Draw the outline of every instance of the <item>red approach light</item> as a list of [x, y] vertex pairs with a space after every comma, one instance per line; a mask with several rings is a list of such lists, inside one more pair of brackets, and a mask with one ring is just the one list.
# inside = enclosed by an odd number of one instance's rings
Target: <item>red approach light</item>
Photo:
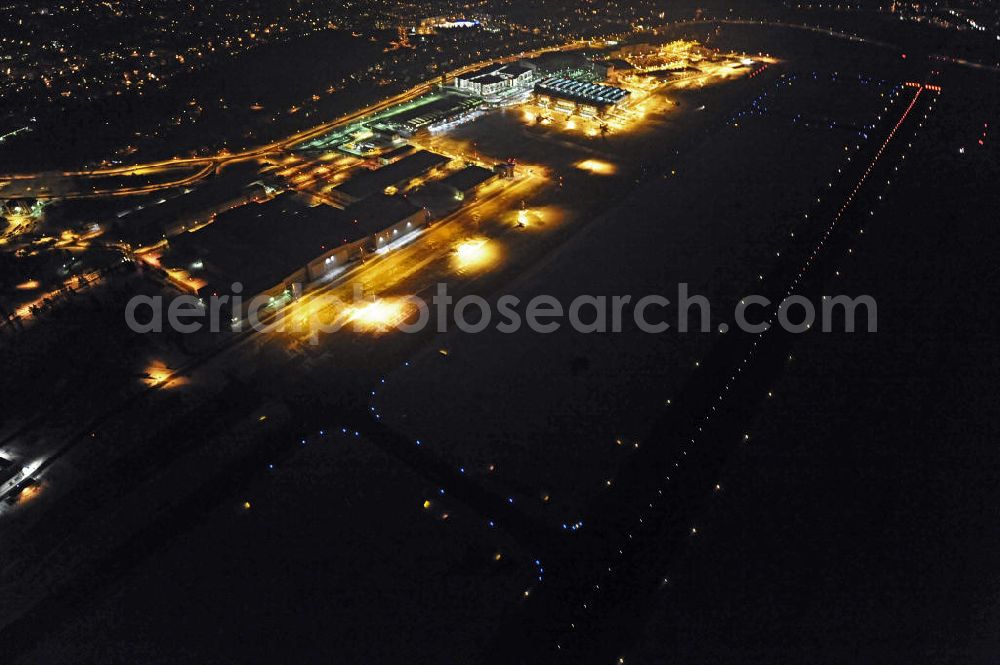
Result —
[[906, 53], [902, 53], [901, 55], [902, 59], [906, 59], [907, 58], [907, 54]]

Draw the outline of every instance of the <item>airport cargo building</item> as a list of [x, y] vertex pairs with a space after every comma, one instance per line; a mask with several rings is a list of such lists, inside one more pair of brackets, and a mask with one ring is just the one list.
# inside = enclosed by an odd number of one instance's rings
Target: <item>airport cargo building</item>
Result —
[[256, 168], [249, 165], [237, 165], [203, 183], [185, 189], [179, 194], [117, 213], [112, 231], [115, 239], [136, 249], [156, 244], [168, 238], [205, 223], [226, 210], [266, 197], [265, 186], [259, 181], [247, 184], [248, 180], [256, 174]]
[[183, 281], [191, 291], [202, 297], [231, 294], [234, 282], [242, 285], [243, 308], [234, 317], [245, 318], [251, 298], [263, 295], [272, 306], [278, 307], [301, 295], [304, 285], [336, 275], [365, 252], [377, 250], [426, 225], [428, 218], [425, 210], [398, 196], [374, 195], [343, 210], [324, 204], [312, 205], [309, 197], [289, 191], [262, 203], [249, 203], [219, 214], [213, 223], [171, 239], [167, 250], [159, 259], [163, 268], [184, 273]]
[[402, 188], [415, 179], [428, 176], [451, 162], [452, 158], [425, 150], [419, 150], [394, 162], [373, 170], [363, 169], [356, 170], [347, 181], [331, 190], [330, 194], [339, 202], [351, 204], [390, 188]]
[[479, 189], [499, 176], [497, 169], [490, 169], [475, 165], [470, 165], [449, 175], [438, 182], [443, 185], [454, 189], [464, 199], [472, 199]]

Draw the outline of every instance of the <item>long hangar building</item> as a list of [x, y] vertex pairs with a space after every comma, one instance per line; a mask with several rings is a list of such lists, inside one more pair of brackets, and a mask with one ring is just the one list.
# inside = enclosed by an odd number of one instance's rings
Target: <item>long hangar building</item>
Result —
[[[303, 285], [335, 275], [364, 251], [383, 247], [426, 224], [427, 212], [402, 197], [378, 194], [344, 210], [323, 204], [310, 206], [309, 197], [290, 190], [262, 203], [249, 203], [219, 214], [214, 222], [189, 233], [183, 233], [170, 241], [168, 251], [160, 258], [161, 266], [183, 272], [192, 289], [201, 297], [232, 293], [232, 283], [241, 283], [245, 306], [258, 294], [277, 306], [299, 296]], [[247, 311], [232, 313], [244, 317]]]

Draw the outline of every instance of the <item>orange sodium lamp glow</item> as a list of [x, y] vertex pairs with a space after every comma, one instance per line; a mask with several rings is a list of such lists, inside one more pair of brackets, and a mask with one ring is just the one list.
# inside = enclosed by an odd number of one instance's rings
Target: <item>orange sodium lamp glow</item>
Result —
[[171, 369], [163, 361], [153, 360], [145, 369], [143, 380], [148, 386], [162, 388], [170, 387], [173, 388], [185, 384], [186, 380], [183, 376], [175, 375]]
[[23, 489], [18, 496], [18, 502], [29, 501], [36, 497], [41, 492], [41, 486], [37, 484], [32, 484]]
[[575, 164], [576, 167], [582, 170], [598, 175], [610, 175], [616, 172], [616, 167], [611, 163], [596, 159], [591, 158], [582, 161]]
[[473, 238], [462, 241], [455, 247], [455, 261], [459, 269], [469, 268], [481, 266], [490, 263], [495, 257], [495, 253], [490, 244], [486, 238]]
[[405, 318], [409, 310], [405, 302], [401, 299], [376, 299], [376, 300], [349, 308], [347, 312], [347, 318], [361, 329], [378, 332], [384, 331], [401, 323]]

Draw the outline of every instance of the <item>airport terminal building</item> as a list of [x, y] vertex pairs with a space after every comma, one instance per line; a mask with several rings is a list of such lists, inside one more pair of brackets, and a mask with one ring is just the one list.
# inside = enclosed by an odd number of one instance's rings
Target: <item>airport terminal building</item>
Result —
[[508, 64], [491, 64], [473, 71], [456, 77], [453, 85], [460, 90], [467, 90], [481, 96], [493, 96], [508, 90], [521, 89], [529, 89], [535, 75], [535, 67], [529, 63], [521, 63]]
[[617, 106], [627, 106], [631, 93], [627, 90], [612, 86], [555, 77], [549, 77], [535, 84], [536, 101], [543, 107], [549, 107], [556, 111], [571, 114], [575, 113], [585, 116], [603, 116]]

